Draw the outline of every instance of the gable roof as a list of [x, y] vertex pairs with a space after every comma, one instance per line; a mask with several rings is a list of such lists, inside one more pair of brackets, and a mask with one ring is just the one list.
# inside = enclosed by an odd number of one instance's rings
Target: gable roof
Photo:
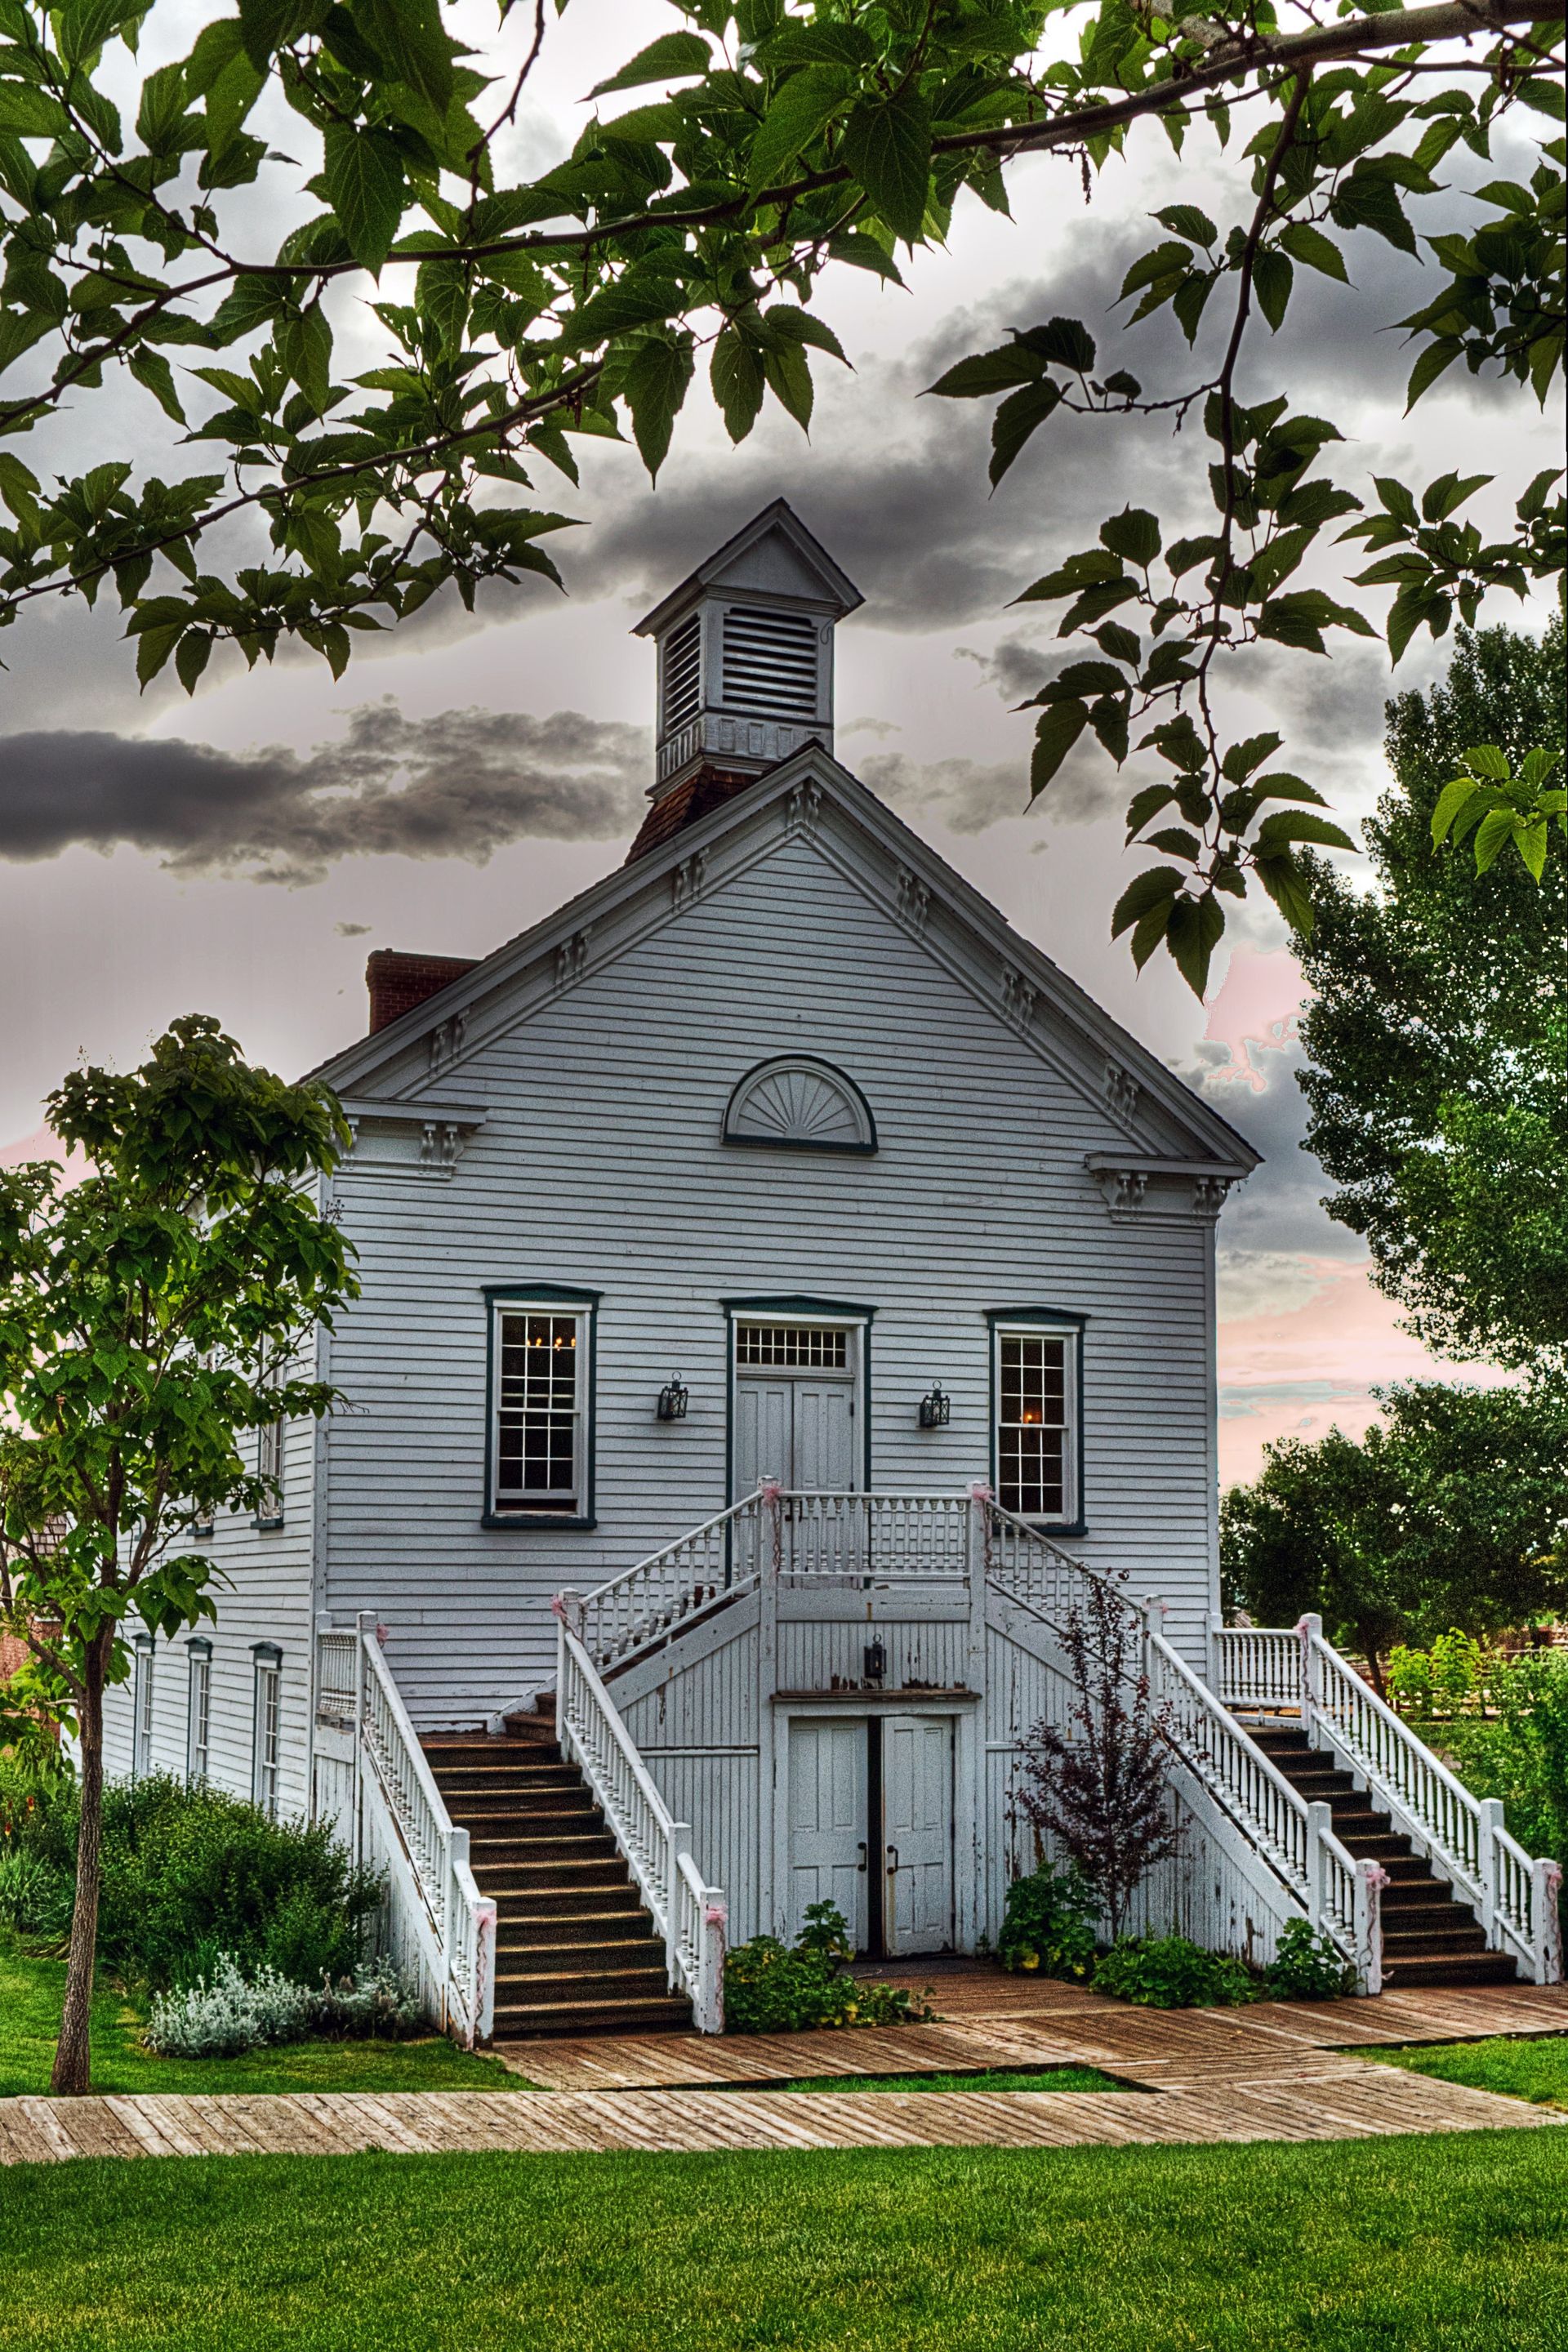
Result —
[[775, 499], [703, 562], [633, 627], [632, 635], [658, 635], [683, 608], [710, 588], [819, 603], [837, 620], [857, 609], [865, 602], [862, 593], [783, 498]]
[[[813, 743], [606, 877], [488, 956], [431, 1000], [322, 1063], [311, 1073], [342, 1094], [417, 1104], [427, 1089], [449, 1092], [461, 1066], [495, 1030], [519, 1018], [516, 997], [532, 973], [537, 1001], [543, 1001], [679, 915], [733, 852], [737, 865], [767, 853], [778, 841], [776, 819], [809, 834], [831, 856], [835, 830], [843, 834], [846, 868], [884, 898], [890, 915], [1128, 1135], [1131, 1150], [1148, 1153], [1148, 1122], [1138, 1116], [1142, 1096], [1176, 1127], [1183, 1139], [1175, 1157], [1240, 1177], [1259, 1164], [1262, 1155], [1044, 953], [1016, 931], [1003, 914], [835, 759]], [[508, 1006], [499, 1024], [486, 1024], [486, 1006]], [[423, 1042], [429, 1045], [427, 1063], [406, 1061]], [[1172, 1158], [1169, 1145], [1155, 1144], [1152, 1158]], [[390, 1074], [384, 1095], [377, 1073]]]

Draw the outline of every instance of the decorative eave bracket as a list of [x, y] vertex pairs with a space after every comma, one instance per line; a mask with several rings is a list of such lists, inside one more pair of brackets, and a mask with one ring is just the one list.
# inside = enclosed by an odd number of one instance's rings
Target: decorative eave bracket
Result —
[[450, 1180], [467, 1140], [485, 1124], [489, 1113], [479, 1107], [426, 1099], [405, 1101], [349, 1097], [342, 1104], [353, 1138], [349, 1167], [353, 1172], [439, 1181]]
[[1094, 1151], [1085, 1156], [1085, 1168], [1100, 1186], [1110, 1215], [1115, 1223], [1215, 1223], [1232, 1185], [1244, 1180], [1250, 1171], [1239, 1162], [1177, 1160], [1133, 1152]]

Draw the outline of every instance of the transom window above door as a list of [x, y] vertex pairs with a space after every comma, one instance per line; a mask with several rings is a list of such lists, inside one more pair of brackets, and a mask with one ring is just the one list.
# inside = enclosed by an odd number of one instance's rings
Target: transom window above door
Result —
[[994, 1331], [995, 1486], [1001, 1507], [1026, 1519], [1064, 1526], [1080, 1519], [1079, 1369], [1081, 1334], [1078, 1328], [1041, 1326], [1025, 1328], [998, 1324]]
[[851, 1369], [849, 1352], [850, 1331], [844, 1328], [820, 1328], [781, 1324], [742, 1323], [737, 1327], [736, 1348], [737, 1362], [740, 1367], [847, 1372]]

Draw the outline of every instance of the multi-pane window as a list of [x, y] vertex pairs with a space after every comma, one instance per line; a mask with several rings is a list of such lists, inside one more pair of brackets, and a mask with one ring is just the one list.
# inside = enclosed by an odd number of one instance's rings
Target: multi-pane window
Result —
[[132, 1770], [134, 1777], [141, 1778], [151, 1770], [153, 1719], [153, 1650], [150, 1638], [142, 1637], [137, 1641], [134, 1661]]
[[736, 1339], [737, 1363], [742, 1367], [841, 1371], [849, 1370], [849, 1333], [846, 1328], [748, 1323], [738, 1326]]
[[998, 1331], [996, 1460], [998, 1500], [1005, 1508], [1026, 1518], [1059, 1520], [1076, 1516], [1075, 1483], [1076, 1335], [1056, 1330]]
[[278, 1811], [280, 1749], [280, 1654], [260, 1651], [256, 1654], [253, 1747], [253, 1801], [270, 1817], [276, 1818]]
[[189, 1676], [187, 1731], [187, 1777], [193, 1783], [205, 1783], [209, 1771], [211, 1713], [211, 1648], [204, 1640], [191, 1643], [187, 1649]]
[[283, 1484], [285, 1421], [279, 1418], [261, 1426], [258, 1433], [258, 1473], [265, 1489], [258, 1515], [258, 1524], [264, 1527], [281, 1526], [284, 1515]]
[[580, 1516], [585, 1513], [586, 1451], [585, 1414], [589, 1318], [585, 1310], [526, 1306], [521, 1303], [497, 1306], [494, 1349], [495, 1381], [492, 1510], [499, 1514], [548, 1513]]

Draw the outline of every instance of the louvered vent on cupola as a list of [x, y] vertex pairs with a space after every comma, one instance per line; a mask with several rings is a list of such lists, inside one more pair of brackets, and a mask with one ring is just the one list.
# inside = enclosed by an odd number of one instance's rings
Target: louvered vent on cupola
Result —
[[831, 751], [833, 740], [833, 631], [837, 621], [861, 603], [860, 593], [784, 500], [777, 500], [701, 565], [639, 624], [636, 633], [654, 637], [658, 654], [658, 750], [655, 799], [705, 765], [759, 774], [815, 739]]

